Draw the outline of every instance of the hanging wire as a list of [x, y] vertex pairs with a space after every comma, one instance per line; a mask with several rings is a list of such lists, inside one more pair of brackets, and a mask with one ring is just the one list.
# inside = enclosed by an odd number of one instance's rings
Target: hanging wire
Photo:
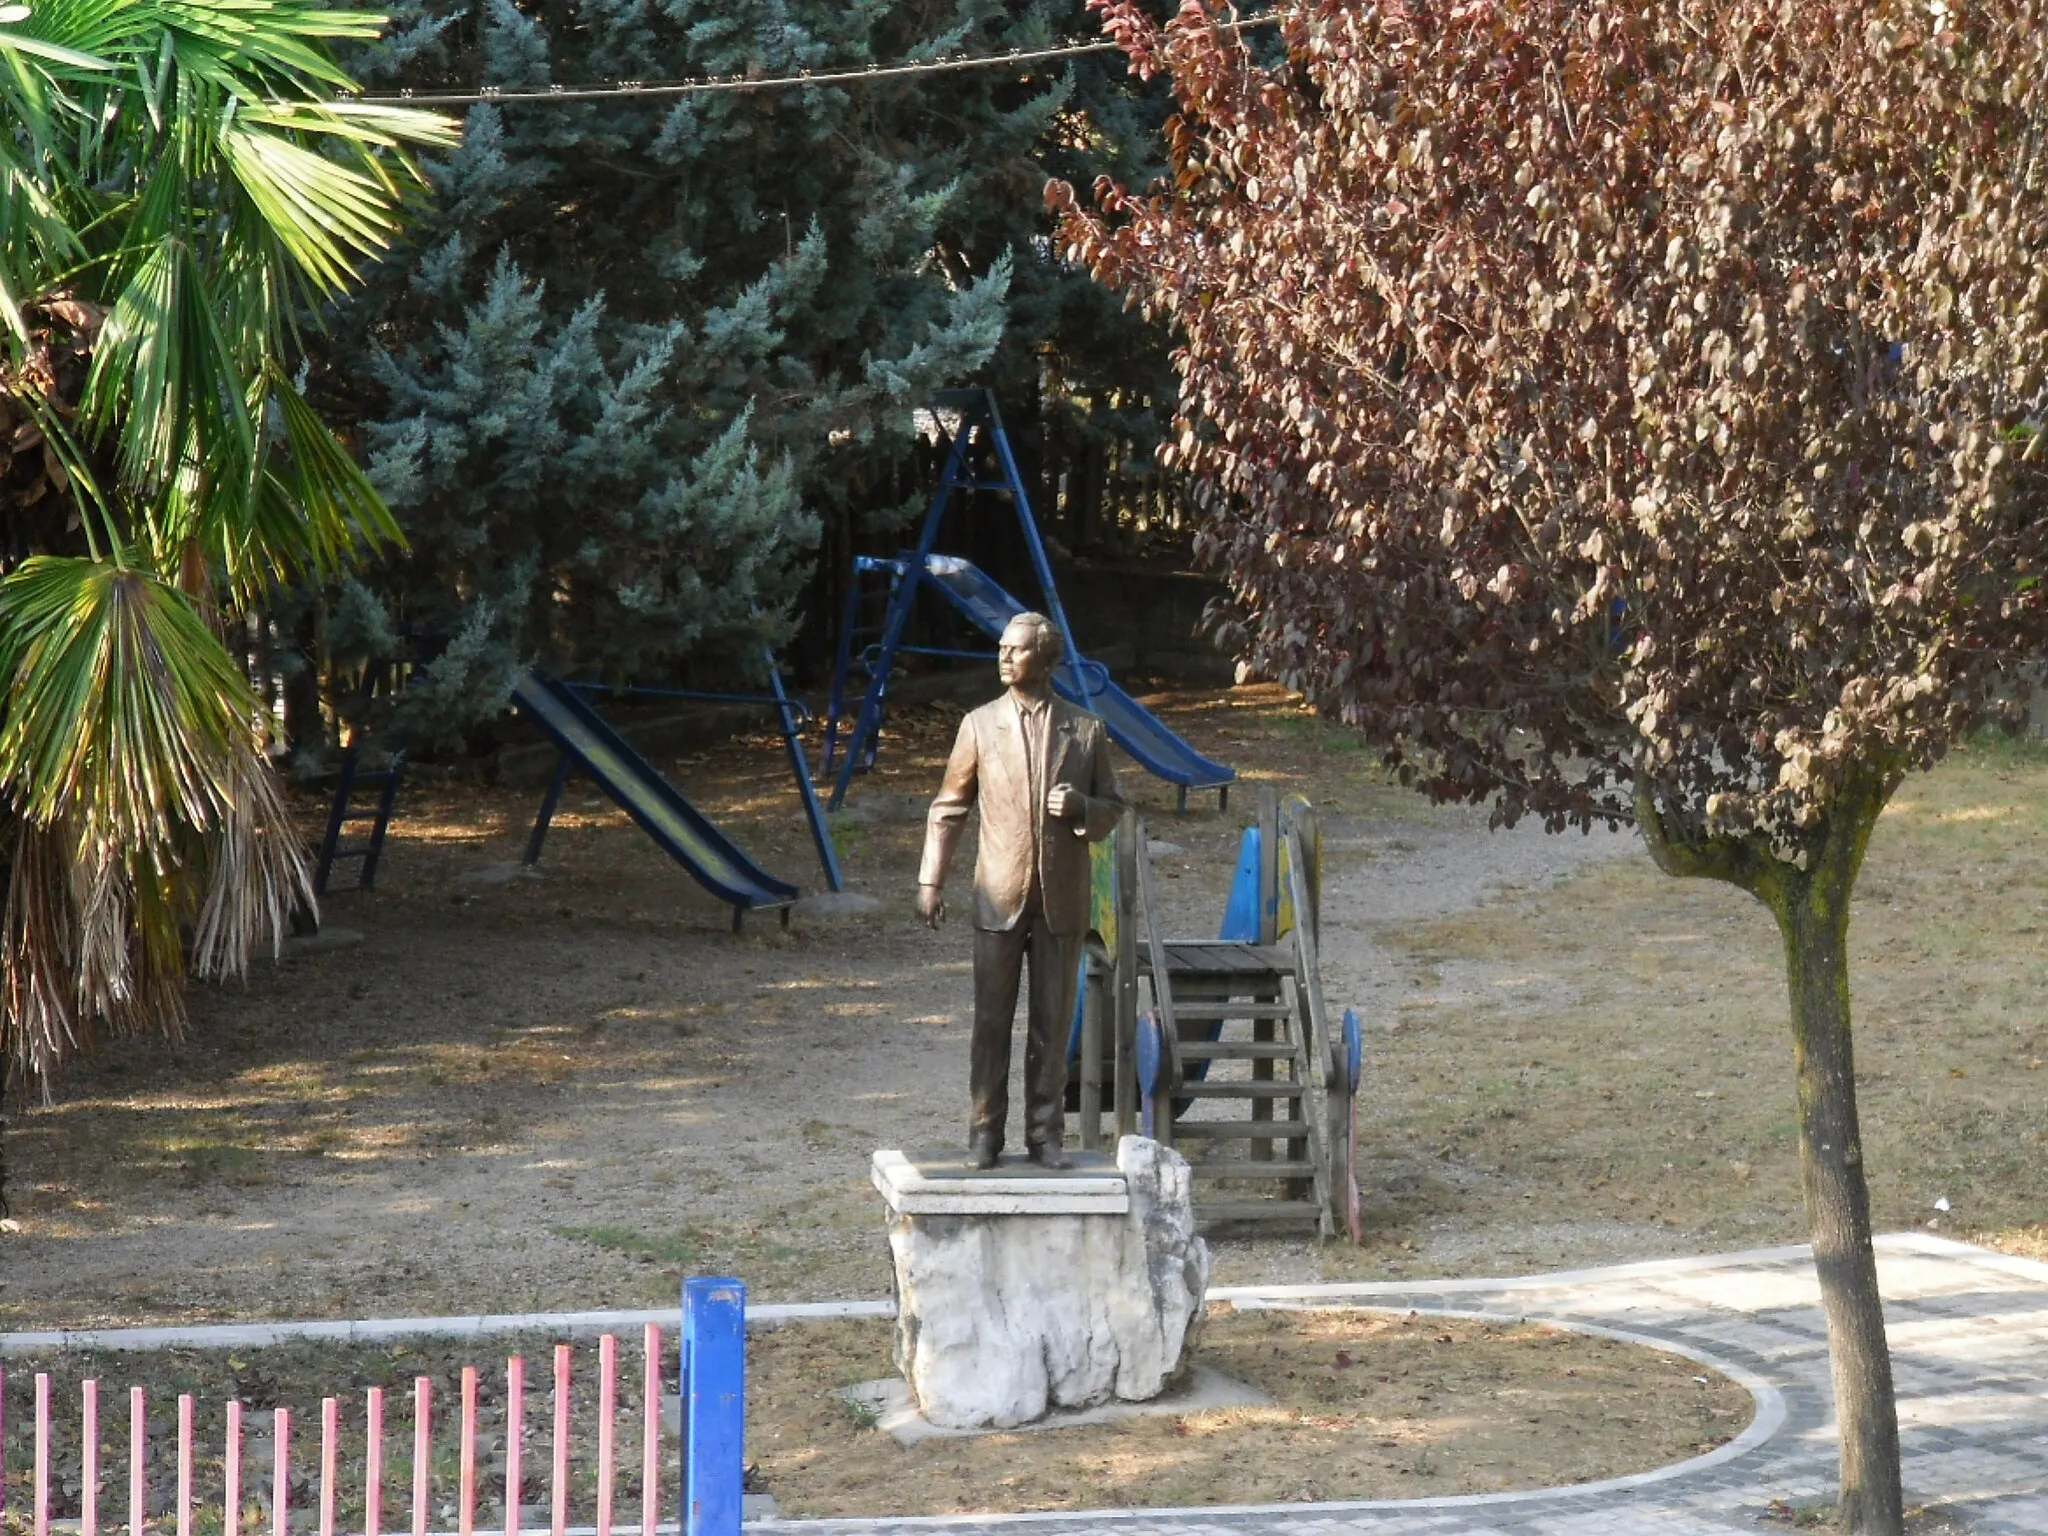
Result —
[[[773, 76], [748, 77], [738, 75], [663, 82], [621, 81], [599, 85], [526, 87], [483, 86], [467, 91], [405, 89], [389, 92], [370, 92], [347, 98], [352, 101], [419, 106], [447, 106], [486, 103], [563, 102], [632, 97], [675, 97], [699, 94], [746, 92], [852, 83], [936, 73], [1021, 65], [1118, 50], [1120, 45], [1111, 40], [1072, 41], [1036, 49], [1012, 49], [1000, 54], [944, 56], [930, 60]], [[1241, 31], [1277, 20], [1271, 14], [1222, 24], [1226, 30]]]

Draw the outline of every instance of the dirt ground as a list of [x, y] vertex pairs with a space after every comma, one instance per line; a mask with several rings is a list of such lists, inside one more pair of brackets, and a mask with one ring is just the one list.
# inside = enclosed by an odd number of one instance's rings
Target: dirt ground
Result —
[[[538, 793], [412, 779], [375, 893], [332, 896], [326, 919], [361, 942], [312, 946], [237, 986], [200, 993], [186, 1043], [127, 1048], [66, 1078], [53, 1105], [16, 1114], [7, 1141], [16, 1231], [0, 1236], [0, 1327], [628, 1306], [670, 1301], [684, 1272], [738, 1272], [761, 1300], [886, 1295], [886, 1252], [866, 1163], [876, 1146], [949, 1146], [963, 1134], [969, 961], [965, 927], [926, 933], [907, 913], [922, 819], [958, 709], [907, 712], [837, 827], [852, 887], [884, 899], [861, 919], [744, 931], [587, 786], [573, 786], [537, 877], [513, 872]], [[1357, 740], [1305, 716], [1277, 689], [1153, 693], [1174, 726], [1250, 780], [1226, 816], [1207, 803], [1175, 819], [1169, 789], [1124, 764], [1124, 785], [1181, 853], [1158, 861], [1168, 932], [1214, 933], [1252, 782], [1308, 793], [1325, 818], [1325, 987], [1333, 1006], [1356, 1003], [1373, 1026], [1362, 1124], [1368, 1241], [1358, 1250], [1290, 1234], [1215, 1233], [1218, 1283], [1524, 1272], [1800, 1238], [1790, 1059], [1776, 937], [1763, 910], [1734, 892], [1660, 877], [1627, 837], [1486, 833], [1483, 813], [1433, 807], [1388, 784]], [[1853, 937], [1869, 1169], [1880, 1228], [1923, 1225], [2019, 1251], [2048, 1252], [2048, 1123], [2041, 1118], [2048, 763], [2035, 749], [1979, 749], [1907, 785], [1873, 840]], [[664, 764], [767, 867], [816, 886], [815, 866], [775, 741], [754, 738]]]
[[[1160, 1413], [1106, 1425], [897, 1444], [842, 1395], [842, 1388], [893, 1374], [888, 1323], [807, 1324], [757, 1333], [750, 1342], [747, 1442], [753, 1488], [771, 1493], [785, 1516], [875, 1515], [1442, 1495], [1590, 1480], [1650, 1468], [1698, 1454], [1741, 1432], [1754, 1411], [1747, 1391], [1681, 1356], [1545, 1327], [1358, 1313], [1247, 1313], [1218, 1306], [1206, 1321], [1201, 1358], [1272, 1397], [1270, 1406]], [[297, 1453], [291, 1507], [314, 1510], [321, 1399], [339, 1399], [338, 1466], [363, 1466], [365, 1389], [384, 1393], [386, 1524], [410, 1519], [415, 1381], [430, 1382], [436, 1528], [457, 1520], [462, 1369], [477, 1364], [477, 1522], [502, 1530], [508, 1422], [504, 1358], [526, 1360], [521, 1502], [544, 1525], [550, 1497], [552, 1335], [527, 1333], [480, 1342], [425, 1339], [358, 1347], [305, 1343], [258, 1349], [125, 1353], [73, 1350], [7, 1360], [10, 1376], [49, 1371], [54, 1402], [75, 1405], [84, 1379], [144, 1386], [160, 1417], [179, 1393], [195, 1397], [195, 1536], [220, 1536], [225, 1401], [245, 1404], [243, 1530], [269, 1528], [272, 1410], [289, 1409]], [[590, 1340], [572, 1348], [571, 1522], [594, 1517], [599, 1420]], [[636, 1520], [641, 1506], [638, 1339], [621, 1339], [615, 1506]], [[102, 1511], [123, 1507], [128, 1475], [124, 1404], [111, 1388], [103, 1412]], [[176, 1441], [160, 1433], [152, 1443], [153, 1530], [175, 1530]], [[56, 1415], [53, 1465], [79, 1465], [78, 1416]], [[361, 1478], [344, 1474], [335, 1512], [346, 1529], [363, 1520]], [[79, 1516], [81, 1484], [70, 1476], [59, 1481], [50, 1513], [60, 1521]], [[29, 1424], [10, 1421], [9, 1467], [27, 1477]], [[10, 1489], [8, 1536], [27, 1536], [25, 1487]], [[673, 1359], [664, 1360], [664, 1391], [675, 1391]]]
[[1209, 1318], [1199, 1351], [1204, 1363], [1268, 1392], [1273, 1405], [1145, 1416], [1107, 1425], [925, 1441], [907, 1448], [858, 1422], [829, 1384], [891, 1375], [887, 1328], [873, 1323], [780, 1330], [776, 1353], [756, 1375], [759, 1422], [750, 1417], [748, 1445], [782, 1514], [815, 1517], [1423, 1497], [1558, 1485], [1649, 1469], [1702, 1453], [1741, 1432], [1755, 1410], [1746, 1390], [1684, 1358], [1546, 1327], [1351, 1313], [1237, 1313], [1219, 1307]]

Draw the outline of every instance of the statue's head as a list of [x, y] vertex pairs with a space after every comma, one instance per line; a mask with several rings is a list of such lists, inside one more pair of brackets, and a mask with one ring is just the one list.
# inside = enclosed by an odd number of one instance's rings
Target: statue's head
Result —
[[1015, 615], [1006, 626], [998, 643], [998, 669], [1004, 686], [1034, 690], [1044, 687], [1064, 655], [1064, 640], [1059, 630], [1046, 615], [1028, 611]]

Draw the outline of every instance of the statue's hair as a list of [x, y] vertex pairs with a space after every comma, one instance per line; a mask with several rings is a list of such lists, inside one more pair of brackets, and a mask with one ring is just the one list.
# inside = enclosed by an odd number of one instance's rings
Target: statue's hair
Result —
[[1006, 627], [1025, 624], [1036, 631], [1035, 648], [1050, 667], [1056, 667], [1064, 660], [1065, 642], [1063, 634], [1048, 616], [1034, 611], [1024, 611], [1013, 616]]

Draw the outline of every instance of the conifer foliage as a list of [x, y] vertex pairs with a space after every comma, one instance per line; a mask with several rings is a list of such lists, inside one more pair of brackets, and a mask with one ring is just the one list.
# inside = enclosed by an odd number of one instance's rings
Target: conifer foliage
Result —
[[[360, 441], [411, 547], [333, 609], [332, 644], [365, 651], [401, 625], [457, 640], [424, 678], [407, 714], [424, 733], [448, 733], [501, 709], [507, 680], [524, 663], [641, 680], [735, 656], [751, 666], [762, 641], [785, 638], [825, 529], [834, 555], [906, 514], [915, 496], [912, 410], [936, 389], [1037, 366], [1023, 341], [997, 356], [1014, 313], [1042, 338], [1077, 312], [1096, 328], [1106, 307], [1050, 254], [1038, 194], [1047, 165], [1113, 165], [1080, 124], [1072, 71], [1012, 69], [749, 93], [472, 107], [460, 151], [430, 166], [436, 202], [412, 249], [349, 314], [320, 386], [360, 420]], [[545, 6], [430, 1], [401, 8], [388, 42], [360, 63], [375, 85], [546, 84], [774, 75], [1041, 45], [1085, 29], [1079, 4], [858, 0], [579, 0]], [[1110, 59], [1097, 61], [1114, 112], [1128, 93]]]
[[1234, 585], [1225, 628], [1254, 664], [1387, 743], [1405, 778], [1438, 797], [1492, 802], [1502, 822], [1534, 813], [1551, 828], [1634, 822], [1664, 869], [1735, 883], [1770, 906], [1786, 942], [1808, 1210], [1833, 1349], [1846, 1527], [1893, 1536], [1902, 1528], [1897, 1433], [1856, 1117], [1846, 947], [1850, 894], [1873, 824], [1898, 783], [1995, 708], [2011, 666], [2048, 642], [2048, 461], [2041, 442], [2048, 319], [2048, 21], [2035, 0], [1715, 0], [1304, 1], [1283, 7], [1284, 63], [1261, 69], [1238, 37], [1192, 0], [1166, 28], [1124, 2], [1102, 7], [1138, 71], [1168, 73], [1182, 109], [1169, 128], [1173, 178], [1146, 192], [1103, 182], [1091, 211], [1064, 184], [1050, 187], [1069, 254], [1180, 330], [1181, 421], [1170, 459], [1207, 481], [1215, 510], [1203, 539]]

